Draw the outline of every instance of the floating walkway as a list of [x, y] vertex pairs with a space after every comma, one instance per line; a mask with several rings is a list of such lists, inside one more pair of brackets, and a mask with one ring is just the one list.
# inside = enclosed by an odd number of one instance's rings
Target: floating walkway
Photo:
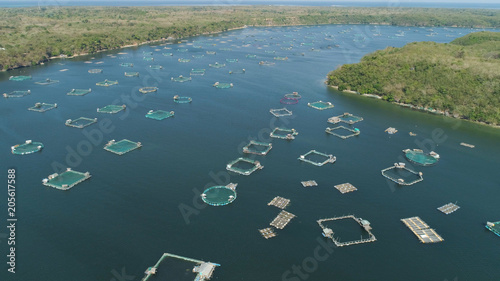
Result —
[[351, 184], [349, 183], [345, 183], [343, 184], [335, 185], [334, 187], [338, 190], [343, 194], [355, 191], [358, 189]]
[[[417, 172], [410, 169], [405, 166], [405, 163], [394, 163], [394, 166], [384, 169], [381, 172], [384, 177], [398, 184], [407, 186], [412, 185], [421, 181], [423, 181], [423, 173], [421, 172]], [[406, 176], [413, 176], [414, 179], [412, 179], [409, 181], [402, 178]], [[395, 174], [393, 170], [397, 171]], [[404, 175], [406, 170], [406, 175]]]
[[140, 281], [148, 281], [152, 276], [156, 274], [162, 262], [167, 258], [172, 258], [194, 263], [197, 265], [193, 267], [193, 273], [197, 273], [196, 277], [195, 277], [194, 281], [202, 281], [209, 280], [212, 276], [216, 266], [220, 266], [220, 264], [193, 259], [168, 253], [164, 253], [154, 266], [148, 268], [145, 272], [145, 277]]
[[411, 162], [422, 166], [428, 166], [433, 165], [437, 163], [440, 157], [436, 152], [432, 151], [429, 153], [424, 153], [422, 150], [418, 149], [406, 149], [402, 151], [405, 153], [405, 157]]
[[44, 147], [43, 143], [39, 142], [32, 142], [32, 140], [26, 140], [24, 144], [20, 144], [12, 146], [11, 149], [12, 154], [21, 155], [25, 155], [34, 153], [39, 151]]
[[11, 81], [23, 81], [32, 79], [32, 77], [31, 76], [27, 76], [21, 75], [19, 76], [10, 76], [9, 79]]
[[344, 126], [338, 126], [333, 128], [327, 127], [325, 130], [326, 133], [336, 136], [342, 139], [346, 139], [352, 137], [357, 136], [360, 134], [360, 130], [357, 128], [351, 129]]
[[183, 104], [184, 103], [188, 103], [192, 102], [192, 98], [190, 97], [186, 97], [175, 95], [173, 98], [174, 102], [177, 103]]
[[278, 229], [282, 229], [295, 217], [297, 217], [295, 215], [283, 210], [278, 214], [278, 216], [269, 224], [272, 226], [273, 226]]
[[107, 105], [107, 106], [100, 108], [97, 109], [98, 114], [99, 113], [103, 113], [114, 114], [126, 109], [126, 105]]
[[461, 141], [460, 145], [463, 146], [471, 148], [475, 148], [475, 145], [470, 144], [462, 142]]
[[90, 178], [91, 176], [89, 172], [83, 173], [71, 170], [71, 168], [67, 168], [67, 170], [61, 174], [53, 173], [55, 174], [49, 175], [47, 179], [43, 179], [42, 183], [47, 186], [62, 190], [67, 190], [84, 181]]
[[[226, 167], [227, 170], [230, 171], [243, 175], [249, 175], [259, 169], [263, 169], [264, 166], [261, 165], [259, 161], [250, 159], [248, 158], [241, 157], [227, 164]], [[244, 165], [248, 167], [240, 167]]]
[[59, 82], [59, 80], [52, 80], [49, 78], [46, 79], [41, 81], [35, 82], [35, 84], [44, 85], [49, 85], [54, 84]]
[[270, 137], [275, 138], [290, 140], [293, 140], [298, 133], [295, 129], [289, 129], [280, 127], [276, 127], [270, 134]]
[[243, 152], [246, 153], [254, 154], [259, 155], [267, 155], [267, 154], [272, 148], [272, 144], [270, 143], [259, 142], [257, 141], [251, 140], [249, 144], [244, 147], [243, 148]]
[[167, 118], [174, 116], [174, 111], [166, 112], [168, 111], [159, 110], [153, 111], [155, 110], [150, 110], [146, 115], [145, 117], [161, 121]]
[[105, 79], [104, 81], [98, 82], [95, 84], [98, 86], [108, 87], [110, 86], [117, 85], [118, 83], [118, 81], [113, 81]]
[[212, 186], [207, 189], [200, 195], [203, 201], [207, 204], [213, 206], [224, 206], [229, 204], [233, 202], [237, 198], [237, 194], [235, 190], [238, 184], [231, 183], [225, 186]]
[[263, 237], [267, 239], [271, 238], [276, 237], [276, 233], [275, 233], [273, 228], [272, 227], [268, 227], [270, 228], [259, 229], [259, 231]]
[[4, 93], [3, 96], [5, 98], [18, 98], [26, 96], [31, 94], [31, 91], [29, 90], [24, 91], [20, 90], [16, 90], [9, 93]]
[[268, 203], [268, 206], [273, 206], [277, 207], [281, 209], [285, 209], [290, 203], [290, 199], [288, 199], [278, 196], [276, 196], [272, 201]]
[[417, 216], [400, 220], [418, 237], [418, 239], [423, 243], [435, 243], [444, 241], [444, 239], [432, 229], [423, 221]]
[[310, 180], [308, 181], [303, 181], [300, 183], [304, 186], [302, 187], [309, 187], [318, 186], [317, 182], [314, 180]]
[[114, 153], [118, 155], [122, 155], [126, 153], [136, 149], [142, 147], [142, 146], [141, 142], [134, 142], [126, 139], [120, 140], [122, 141], [117, 142], [114, 140], [109, 141], [104, 147], [104, 149], [110, 152]]
[[91, 92], [92, 91], [90, 87], [89, 89], [72, 89], [69, 93], [68, 91], [67, 95], [76, 96], [83, 96]]
[[156, 87], [143, 87], [139, 89], [139, 93], [140, 92], [144, 94], [156, 92], [158, 91], [158, 88]]
[[447, 215], [452, 213], [459, 209], [460, 207], [458, 205], [451, 203], [449, 203], [437, 208], [440, 211]]
[[217, 82], [212, 85], [215, 87], [221, 89], [225, 89], [232, 88], [234, 86], [233, 83], [223, 83]]
[[330, 102], [316, 101], [318, 102], [308, 103], [308, 107], [309, 106], [316, 109], [320, 110], [324, 110], [329, 109], [334, 107], [334, 105]]
[[280, 108], [282, 109], [270, 109], [270, 113], [274, 115], [275, 117], [279, 117], [290, 116], [293, 114], [292, 111], [289, 110], [285, 108]]
[[70, 119], [66, 120], [65, 125], [68, 126], [82, 129], [83, 128], [91, 125], [97, 122], [97, 118], [92, 119], [84, 117], [80, 117], [80, 118], [74, 120]]
[[[327, 154], [319, 152], [315, 150], [312, 150], [307, 153], [303, 155], [300, 155], [299, 160], [312, 164], [316, 166], [322, 166], [328, 163], [335, 163], [336, 161], [336, 157], [330, 154]], [[313, 157], [318, 159], [316, 160], [312, 159]]]
[[28, 108], [28, 110], [33, 111], [40, 112], [44, 112], [52, 109], [57, 108], [57, 104], [40, 103], [36, 103], [33, 107]]
[[485, 227], [489, 230], [491, 231], [498, 236], [500, 236], [500, 221], [496, 222], [487, 222]]
[[349, 113], [345, 113], [343, 114], [338, 116], [330, 117], [327, 122], [332, 124], [336, 124], [340, 122], [341, 122], [352, 125], [353, 124], [358, 122], [363, 121], [363, 118]]
[[[353, 215], [346, 215], [348, 216], [343, 216], [331, 218], [328, 218], [317, 220], [317, 222], [324, 232], [322, 233], [324, 237], [332, 239], [332, 240], [337, 247], [340, 247], [373, 242], [377, 240], [371, 231], [372, 229], [370, 225], [370, 222], [361, 218], [358, 218]], [[358, 223], [368, 234], [369, 238], [350, 241], [342, 242], [335, 238], [333, 230], [323, 225], [323, 223], [329, 221], [342, 220], [345, 219], [352, 219]]]

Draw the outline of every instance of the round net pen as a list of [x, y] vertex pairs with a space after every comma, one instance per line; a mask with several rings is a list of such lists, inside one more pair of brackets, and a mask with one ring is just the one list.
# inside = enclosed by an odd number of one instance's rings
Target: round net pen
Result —
[[30, 140], [26, 140], [24, 144], [18, 144], [16, 145], [11, 147], [11, 150], [12, 154], [21, 155], [31, 154], [40, 151], [44, 147], [43, 143], [39, 142], [34, 142]]

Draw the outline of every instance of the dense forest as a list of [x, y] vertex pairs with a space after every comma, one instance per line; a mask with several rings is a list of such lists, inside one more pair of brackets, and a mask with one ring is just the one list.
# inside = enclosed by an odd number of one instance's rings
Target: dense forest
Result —
[[401, 48], [394, 48], [390, 47], [364, 56], [359, 63], [344, 65], [328, 74], [327, 84], [334, 86], [338, 86], [339, 90], [349, 90], [365, 94], [377, 95], [388, 101], [409, 105], [413, 107], [452, 116], [495, 125], [500, 125], [500, 32], [476, 32], [457, 39], [448, 44], [442, 44], [431, 42], [417, 42], [408, 44]]
[[316, 7], [225, 6], [227, 7], [60, 7], [0, 8], [0, 70], [6, 70], [23, 66], [36, 65], [53, 57], [62, 55], [69, 56], [118, 48], [125, 45], [136, 44], [167, 38], [179, 38], [213, 32], [219, 32], [246, 26], [310, 25], [317, 24], [377, 24], [411, 26], [450, 26], [473, 27], [500, 27], [500, 10], [397, 8], [362, 8]]

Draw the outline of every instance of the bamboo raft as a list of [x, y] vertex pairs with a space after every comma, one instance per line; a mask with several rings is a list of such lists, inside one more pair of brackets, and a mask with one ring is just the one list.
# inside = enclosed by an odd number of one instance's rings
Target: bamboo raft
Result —
[[423, 221], [417, 216], [400, 220], [418, 237], [418, 239], [423, 243], [435, 243], [444, 241], [444, 239], [432, 229]]

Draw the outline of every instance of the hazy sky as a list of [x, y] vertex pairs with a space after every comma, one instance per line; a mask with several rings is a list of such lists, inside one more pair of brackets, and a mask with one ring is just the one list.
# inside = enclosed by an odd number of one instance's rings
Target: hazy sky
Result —
[[[319, 0], [312, 0], [315, 2], [324, 2], [333, 4], [343, 2], [375, 2], [379, 3], [383, 2], [392, 3], [402, 2], [409, 3], [426, 3], [430, 2], [439, 3], [493, 3], [498, 3], [500, 0], [476, 0], [478, 1], [470, 0], [384, 0]], [[83, 0], [39, 0], [38, 2], [43, 3], [48, 3], [53, 2], [62, 4], [71, 2], [75, 3], [80, 2], [86, 2]], [[255, 2], [271, 3], [272, 2], [285, 2], [289, 3], [298, 2], [307, 2], [304, 0], [249, 0]], [[208, 2], [206, 3], [215, 2], [220, 2], [220, 0], [185, 0], [182, 2]], [[36, 0], [0, 0], [0, 2], [37, 2]], [[162, 2], [166, 3], [171, 2], [181, 2], [178, 0], [146, 0], [149, 2]], [[107, 2], [124, 2], [131, 1], [138, 2], [138, 0], [104, 0]], [[244, 2], [246, 0], [233, 0], [236, 3], [240, 2]], [[226, 2], [231, 0], [225, 0]]]

